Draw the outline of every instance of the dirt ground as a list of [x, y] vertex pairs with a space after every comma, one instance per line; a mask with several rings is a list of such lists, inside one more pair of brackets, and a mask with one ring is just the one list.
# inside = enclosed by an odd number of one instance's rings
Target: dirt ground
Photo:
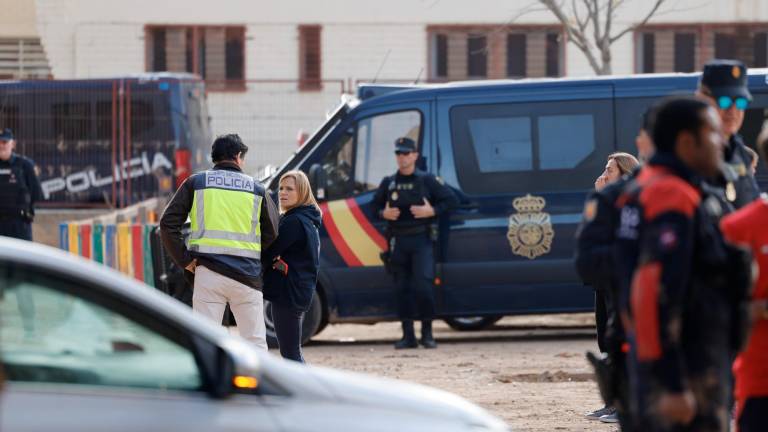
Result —
[[329, 326], [305, 348], [305, 359], [314, 364], [416, 382], [450, 391], [478, 404], [506, 420], [514, 431], [617, 431], [617, 427], [584, 418], [584, 413], [602, 407], [590, 369], [583, 354], [588, 350], [596, 350], [594, 320], [592, 314], [570, 314], [565, 315], [506, 317], [489, 330], [477, 332], [457, 332], [441, 321], [435, 323], [435, 335], [439, 344], [438, 350], [393, 350], [392, 343], [401, 336], [399, 323], [382, 323], [374, 325], [339, 324]]

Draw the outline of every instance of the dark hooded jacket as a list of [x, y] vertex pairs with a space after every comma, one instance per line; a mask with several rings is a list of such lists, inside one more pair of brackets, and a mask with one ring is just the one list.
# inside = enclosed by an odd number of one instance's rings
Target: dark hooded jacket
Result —
[[[264, 279], [264, 294], [265, 298], [282, 307], [289, 307], [304, 311], [309, 310], [316, 285], [318, 272], [320, 243], [318, 230], [321, 224], [321, 212], [311, 204], [294, 208], [281, 215], [279, 223], [278, 238], [265, 252], [264, 261], [266, 269]], [[287, 276], [271, 268], [272, 261], [279, 256], [288, 264], [288, 272]]]

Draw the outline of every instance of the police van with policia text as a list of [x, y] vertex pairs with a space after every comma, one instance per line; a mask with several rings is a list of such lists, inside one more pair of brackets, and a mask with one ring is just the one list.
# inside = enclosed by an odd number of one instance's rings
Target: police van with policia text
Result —
[[[369, 323], [396, 319], [395, 285], [383, 268], [379, 254], [386, 249], [385, 222], [377, 217], [372, 207], [372, 197], [382, 178], [397, 171], [392, 145], [398, 137], [409, 137], [418, 144], [421, 168], [441, 177], [461, 198], [462, 204], [439, 222], [438, 263], [440, 279], [435, 285], [436, 314], [457, 329], [480, 329], [507, 315], [591, 311], [594, 302], [592, 289], [582, 284], [574, 268], [575, 235], [585, 198], [612, 151], [636, 152], [634, 142], [645, 109], [666, 95], [677, 93], [693, 94], [700, 74], [658, 74], [617, 77], [470, 82], [410, 86], [360, 85], [357, 97], [344, 101], [306, 143], [268, 181], [268, 188], [275, 192], [280, 174], [299, 168], [308, 174], [323, 211], [321, 261], [316, 299], [304, 322], [305, 341], [331, 322]], [[751, 147], [768, 113], [767, 70], [752, 70], [748, 81], [753, 97], [741, 133]], [[768, 174], [762, 161], [756, 176], [763, 191], [768, 184]]]
[[211, 136], [204, 82], [191, 74], [149, 73], [132, 76], [105, 79], [73, 80], [0, 81], [0, 127], [12, 129], [17, 142], [17, 152], [32, 159], [38, 168], [44, 199], [39, 205], [50, 207], [122, 207], [160, 195], [169, 195], [192, 173], [208, 166], [207, 156], [210, 148]]

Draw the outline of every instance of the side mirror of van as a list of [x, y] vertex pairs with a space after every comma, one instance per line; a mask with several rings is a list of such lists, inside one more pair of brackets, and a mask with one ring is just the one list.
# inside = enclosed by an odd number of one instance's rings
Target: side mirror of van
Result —
[[327, 174], [323, 168], [320, 164], [315, 163], [310, 167], [308, 175], [312, 189], [314, 195], [316, 199], [321, 200], [325, 199], [326, 195], [326, 191], [328, 183]]

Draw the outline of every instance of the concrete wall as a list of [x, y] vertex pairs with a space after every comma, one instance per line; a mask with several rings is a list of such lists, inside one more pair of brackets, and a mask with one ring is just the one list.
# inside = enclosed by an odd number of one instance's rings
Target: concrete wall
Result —
[[29, 37], [38, 37], [36, 22], [35, 0], [0, 0], [0, 38], [10, 37], [14, 38]]

